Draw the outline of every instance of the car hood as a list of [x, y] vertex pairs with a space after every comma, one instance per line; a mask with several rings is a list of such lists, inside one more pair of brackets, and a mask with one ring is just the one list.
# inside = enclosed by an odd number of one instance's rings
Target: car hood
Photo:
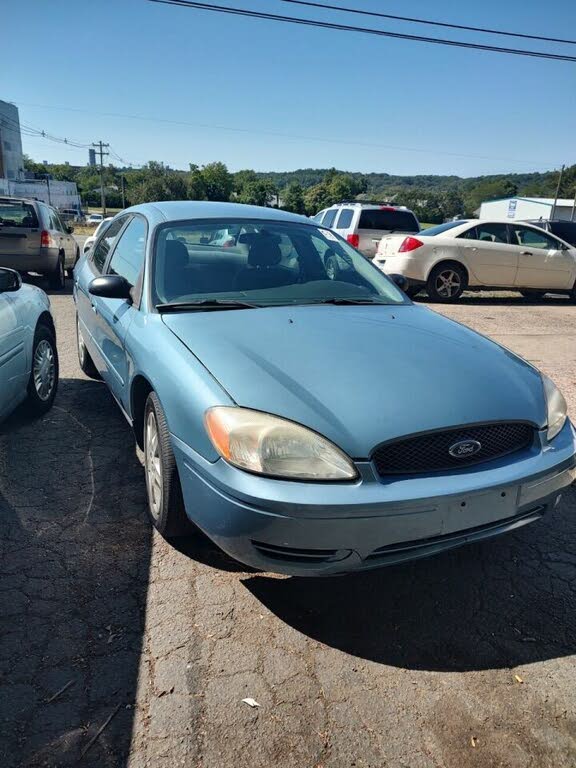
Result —
[[238, 405], [276, 414], [305, 425], [328, 437], [354, 458], [367, 458], [377, 444], [407, 434], [467, 424], [503, 420], [526, 420], [543, 427], [547, 422], [541, 377], [531, 365], [494, 342], [417, 304], [391, 307], [322, 305], [166, 314], [162, 320], [212, 374]]

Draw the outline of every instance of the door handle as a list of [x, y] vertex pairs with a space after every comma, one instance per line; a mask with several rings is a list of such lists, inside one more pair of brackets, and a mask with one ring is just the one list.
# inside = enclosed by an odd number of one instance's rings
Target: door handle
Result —
[[477, 249], [477, 247], [471, 246], [465, 246], [463, 247], [467, 250], [476, 251]]
[[523, 251], [522, 250], [521, 255], [526, 256], [534, 255], [529, 251]]
[[94, 312], [95, 313], [97, 314], [98, 313], [98, 309], [96, 305], [95, 304], [91, 302], [91, 307]]

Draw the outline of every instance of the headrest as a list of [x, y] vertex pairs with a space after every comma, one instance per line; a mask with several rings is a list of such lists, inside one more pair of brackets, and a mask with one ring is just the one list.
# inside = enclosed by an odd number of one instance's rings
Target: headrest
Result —
[[184, 243], [178, 240], [167, 240], [165, 246], [165, 256], [166, 266], [173, 268], [174, 267], [184, 267], [188, 265], [189, 261], [188, 251]]
[[280, 263], [282, 259], [282, 254], [279, 246], [274, 238], [262, 236], [254, 241], [250, 248], [248, 258], [248, 265], [255, 267], [267, 267], [274, 266]]

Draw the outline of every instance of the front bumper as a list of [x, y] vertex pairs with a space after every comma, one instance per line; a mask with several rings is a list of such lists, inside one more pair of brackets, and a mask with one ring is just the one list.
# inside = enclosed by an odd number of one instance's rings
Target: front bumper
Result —
[[222, 549], [237, 560], [262, 570], [301, 576], [329, 575], [373, 568], [426, 556], [473, 541], [488, 538], [520, 527], [536, 520], [557, 503], [562, 491], [576, 479], [576, 433], [568, 421], [564, 428], [551, 445], [547, 445], [542, 434], [542, 445], [517, 455], [450, 474], [379, 479], [370, 462], [358, 463], [361, 479], [351, 484], [322, 484], [282, 481], [259, 477], [238, 470], [221, 460], [214, 463], [207, 462], [174, 436], [173, 440], [188, 516]]

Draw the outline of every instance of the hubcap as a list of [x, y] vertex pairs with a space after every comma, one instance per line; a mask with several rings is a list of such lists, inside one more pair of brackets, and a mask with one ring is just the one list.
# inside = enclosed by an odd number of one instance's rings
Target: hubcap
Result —
[[449, 298], [457, 294], [461, 287], [461, 280], [459, 274], [452, 270], [447, 270], [440, 273], [437, 278], [435, 287], [439, 295], [445, 298]]
[[77, 329], [78, 351], [81, 366], [83, 365], [85, 360], [86, 350], [85, 344], [80, 328], [78, 319], [77, 322]]
[[160, 455], [159, 436], [157, 422], [154, 412], [150, 411], [147, 417], [145, 435], [145, 462], [149, 501], [151, 512], [155, 519], [157, 520], [162, 510], [162, 468]]
[[33, 371], [33, 378], [36, 392], [39, 398], [43, 401], [47, 401], [50, 397], [54, 388], [55, 378], [55, 364], [54, 353], [52, 347], [48, 341], [42, 339], [37, 346], [34, 354]]

